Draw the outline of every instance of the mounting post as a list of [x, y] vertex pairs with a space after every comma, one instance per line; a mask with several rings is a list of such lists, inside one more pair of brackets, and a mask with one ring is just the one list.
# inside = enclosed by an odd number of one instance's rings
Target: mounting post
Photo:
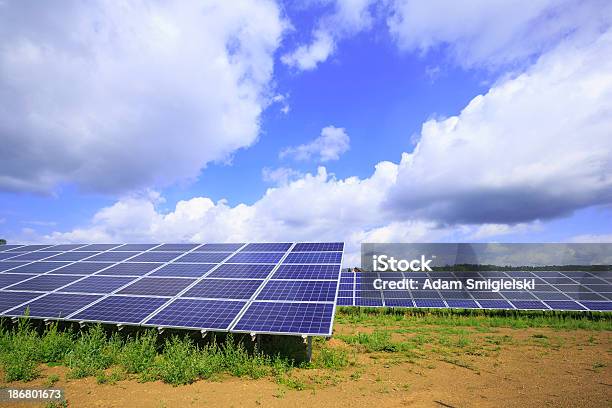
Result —
[[119, 332], [120, 331], [124, 328], [123, 324], [117, 324], [117, 328]]
[[204, 339], [206, 337], [207, 333], [207, 331], [203, 329], [199, 332], [201, 332], [201, 338]]
[[162, 327], [157, 327], [158, 333], [158, 335], [160, 335], [164, 332], [164, 328]]
[[312, 336], [310, 336], [302, 335], [303, 341], [306, 346], [306, 352], [307, 362], [311, 363], [310, 362], [312, 358]]
[[86, 322], [84, 321], [79, 321], [78, 323], [81, 329], [85, 328], [86, 326]]

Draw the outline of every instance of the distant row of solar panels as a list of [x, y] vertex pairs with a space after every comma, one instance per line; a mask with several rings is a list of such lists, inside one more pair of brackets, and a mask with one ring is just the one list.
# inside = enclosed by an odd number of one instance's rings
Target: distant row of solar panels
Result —
[[[583, 271], [492, 271], [470, 272], [381, 272], [377, 273], [367, 272], [348, 272], [342, 271], [338, 295], [338, 306], [432, 308], [499, 309], [530, 310], [612, 311], [612, 271], [587, 272]], [[521, 278], [535, 280], [535, 290], [501, 290], [497, 292], [486, 290], [477, 291], [471, 290], [406, 290], [374, 289], [373, 282], [377, 278], [389, 280], [412, 279], [422, 282], [426, 279], [443, 281], [460, 280], [464, 282], [468, 279], [480, 280]]]
[[331, 335], [344, 243], [327, 243], [144, 244], [14, 245], [0, 246], [0, 316], [22, 316], [27, 309], [32, 317], [41, 318], [219, 331], [297, 335]]

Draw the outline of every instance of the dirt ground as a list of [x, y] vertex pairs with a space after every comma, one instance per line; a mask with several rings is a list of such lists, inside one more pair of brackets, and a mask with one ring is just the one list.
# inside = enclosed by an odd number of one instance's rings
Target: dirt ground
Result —
[[[447, 328], [427, 327], [414, 331], [407, 327], [387, 328], [396, 341], [420, 339], [422, 346], [408, 351], [368, 352], [358, 345], [350, 345], [339, 338], [361, 332], [372, 332], [373, 328], [356, 324], [336, 324], [336, 338], [317, 346], [350, 350], [351, 362], [347, 367], [339, 369], [294, 369], [290, 376], [304, 384], [303, 390], [277, 383], [272, 377], [257, 380], [227, 377], [175, 387], [159, 382], [140, 383], [135, 379], [124, 380], [113, 384], [97, 384], [95, 377], [66, 381], [66, 367], [44, 367], [40, 378], [28, 383], [0, 383], [3, 387], [41, 388], [50, 374], [58, 374], [60, 379], [54, 387], [64, 388], [69, 407], [183, 407], [198, 406], [221, 407], [428, 407], [608, 407], [612, 406], [612, 332], [600, 331], [501, 328], [484, 330], [470, 327], [455, 330]], [[36, 406], [32, 404], [5, 404], [5, 406]]]

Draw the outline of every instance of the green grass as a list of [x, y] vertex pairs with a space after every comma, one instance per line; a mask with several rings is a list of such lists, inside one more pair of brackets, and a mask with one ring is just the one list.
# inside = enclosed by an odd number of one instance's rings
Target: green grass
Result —
[[12, 332], [2, 332], [3, 342], [3, 348], [1, 349], [0, 360], [5, 374], [5, 378], [8, 382], [20, 380], [23, 381], [29, 381], [37, 378], [39, 374], [38, 365], [40, 358], [40, 341], [36, 331], [32, 328], [28, 319], [20, 319], [16, 330]]
[[612, 331], [612, 313], [606, 312], [571, 312], [549, 311], [515, 311], [497, 310], [415, 309], [365, 308], [342, 307], [337, 310], [336, 321], [340, 323], [355, 323], [374, 326], [421, 326], [426, 325], [460, 327], [491, 328], [499, 327], [518, 328], [547, 328], [573, 330], [579, 329], [600, 331], [605, 330]]
[[[393, 352], [406, 351], [414, 348], [415, 346], [409, 342], [396, 342], [392, 341], [390, 332], [385, 330], [377, 330], [371, 333], [358, 333], [355, 335], [338, 335], [337, 337], [348, 344], [357, 345], [361, 346], [365, 351], [370, 353], [375, 352]], [[418, 335], [413, 339], [417, 344], [426, 342], [427, 340], [426, 336]]]
[[350, 363], [348, 350], [344, 349], [323, 347], [320, 350], [314, 361], [314, 367], [333, 369], [338, 370], [347, 367]]
[[149, 330], [142, 334], [136, 334], [135, 336], [128, 339], [123, 346], [120, 355], [120, 362], [125, 368], [127, 373], [132, 374], [141, 374], [147, 371], [153, 366], [157, 353], [157, 349], [156, 345], [157, 341], [157, 336], [154, 330]]

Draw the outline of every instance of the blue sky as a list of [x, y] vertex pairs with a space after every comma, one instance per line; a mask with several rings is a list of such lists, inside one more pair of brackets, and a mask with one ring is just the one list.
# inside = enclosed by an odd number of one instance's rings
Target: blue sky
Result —
[[125, 241], [344, 240], [353, 252], [361, 241], [612, 241], [612, 81], [610, 65], [612, 8], [606, 1], [526, 2], [522, 8], [510, 2], [471, 1], [459, 9], [450, 2], [314, 0], [302, 2], [188, 2], [172, 6], [154, 1], [122, 5], [67, 2], [64, 10], [17, 1], [0, 2], [0, 136], [0, 235], [11, 241]]

